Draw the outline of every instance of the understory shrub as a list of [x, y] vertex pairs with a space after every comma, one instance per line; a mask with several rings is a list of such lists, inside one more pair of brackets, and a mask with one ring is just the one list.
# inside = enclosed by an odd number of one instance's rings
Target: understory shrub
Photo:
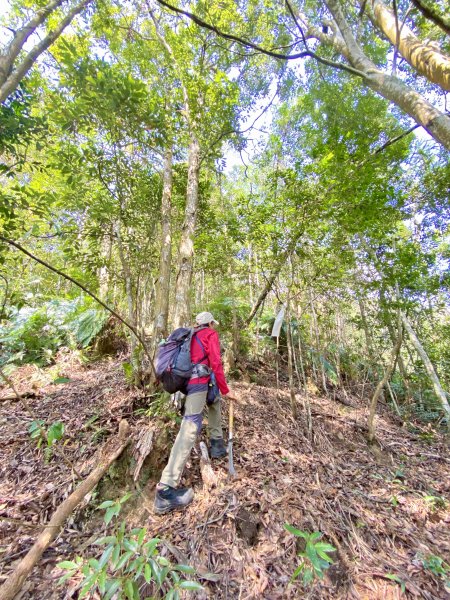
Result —
[[28, 362], [35, 362], [39, 364], [51, 363], [55, 354], [60, 346], [79, 347], [86, 348], [100, 332], [104, 326], [109, 316], [107, 312], [97, 307], [90, 298], [81, 296], [75, 299], [56, 299], [49, 301], [38, 307], [24, 307], [13, 312], [8, 322], [0, 327], [0, 357], [3, 363], [12, 357], [15, 363]]

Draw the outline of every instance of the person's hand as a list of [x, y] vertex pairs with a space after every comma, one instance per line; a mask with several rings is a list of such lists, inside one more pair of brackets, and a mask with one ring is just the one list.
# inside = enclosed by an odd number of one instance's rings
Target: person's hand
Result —
[[223, 400], [239, 402], [237, 398], [229, 392], [228, 394], [222, 396], [222, 398]]

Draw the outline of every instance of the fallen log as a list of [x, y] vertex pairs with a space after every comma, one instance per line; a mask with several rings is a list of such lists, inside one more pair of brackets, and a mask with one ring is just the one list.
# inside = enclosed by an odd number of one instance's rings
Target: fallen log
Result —
[[74, 491], [58, 508], [29, 551], [5, 581], [0, 588], [0, 600], [12, 600], [20, 590], [24, 582], [47, 548], [60, 532], [65, 521], [86, 495], [92, 490], [115, 460], [119, 457], [130, 441], [129, 434], [129, 424], [123, 419], [119, 424], [119, 430], [118, 437], [106, 444], [99, 458], [99, 464], [78, 486]]

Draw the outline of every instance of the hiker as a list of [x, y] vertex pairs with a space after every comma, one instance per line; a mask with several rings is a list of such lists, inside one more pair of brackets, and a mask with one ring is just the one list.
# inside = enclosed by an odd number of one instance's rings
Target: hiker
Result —
[[[185, 392], [186, 396], [184, 415], [180, 429], [172, 449], [167, 465], [163, 471], [156, 489], [155, 500], [155, 512], [160, 515], [179, 508], [184, 508], [193, 500], [194, 494], [192, 488], [178, 488], [182, 473], [202, 426], [202, 413], [206, 404], [210, 379], [215, 379], [222, 398], [228, 398], [229, 392], [222, 366], [219, 337], [215, 327], [218, 323], [210, 312], [202, 312], [196, 316], [194, 331], [191, 342], [191, 360], [194, 365], [193, 373], [187, 384]], [[208, 425], [210, 440], [210, 450], [211, 458], [219, 459], [226, 455], [227, 451], [223, 438], [221, 423], [221, 416], [220, 395], [217, 395], [212, 401], [208, 400]]]

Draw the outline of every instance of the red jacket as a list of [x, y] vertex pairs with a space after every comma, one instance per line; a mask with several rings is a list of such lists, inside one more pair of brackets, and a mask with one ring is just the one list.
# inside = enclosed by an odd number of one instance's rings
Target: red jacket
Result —
[[[192, 337], [191, 346], [191, 359], [193, 363], [202, 363], [206, 364], [211, 368], [215, 375], [218, 386], [221, 394], [225, 395], [229, 393], [229, 389], [227, 385], [223, 369], [220, 352], [220, 345], [218, 333], [213, 329], [209, 327], [202, 328]], [[190, 384], [203, 383], [208, 383], [209, 377], [190, 379]], [[195, 337], [199, 339], [203, 345], [204, 351], [202, 349]]]

